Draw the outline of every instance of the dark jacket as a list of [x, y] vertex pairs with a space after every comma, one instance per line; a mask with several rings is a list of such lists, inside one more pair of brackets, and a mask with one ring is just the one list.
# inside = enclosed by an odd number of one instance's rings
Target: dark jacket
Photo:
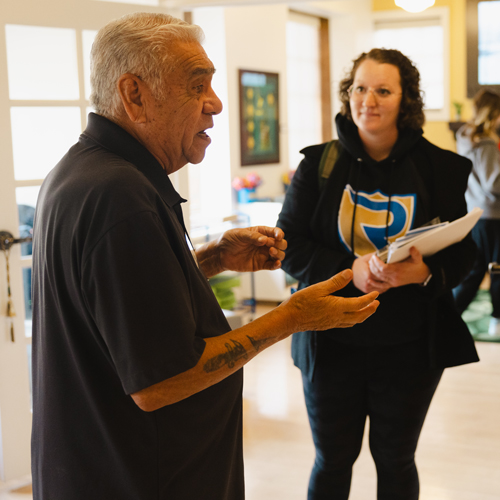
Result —
[[[376, 162], [365, 153], [355, 124], [339, 115], [337, 125], [342, 151], [326, 184], [320, 190], [318, 178], [318, 165], [326, 144], [305, 148], [302, 152], [305, 156], [298, 168], [287, 194], [277, 225], [284, 230], [289, 244], [283, 267], [285, 271], [298, 280], [302, 288], [326, 279], [346, 268], [351, 268], [356, 257], [353, 250], [341, 235], [340, 225], [346, 223], [337, 217], [347, 183], [356, 191], [380, 189], [390, 197], [405, 192], [410, 187], [414, 192], [415, 216], [410, 228], [416, 227], [438, 216], [444, 221], [452, 221], [466, 214], [464, 195], [471, 166], [470, 161], [451, 152], [440, 149], [423, 138], [421, 131], [402, 130], [390, 156], [381, 162]], [[402, 343], [422, 335], [427, 335], [429, 350], [428, 365], [442, 367], [458, 365], [479, 360], [467, 327], [456, 310], [451, 291], [466, 275], [473, 264], [476, 248], [469, 236], [461, 242], [425, 259], [434, 276], [428, 286], [410, 285], [393, 289], [380, 296], [381, 305], [376, 313], [364, 323], [349, 329], [336, 329], [323, 333], [301, 332], [293, 336], [292, 353], [296, 365], [311, 378], [313, 374], [316, 351], [315, 346], [316, 335], [332, 335], [340, 342], [363, 345], [378, 345]], [[344, 296], [358, 296], [362, 293], [351, 283], [336, 294]], [[387, 226], [386, 234], [394, 228]]]

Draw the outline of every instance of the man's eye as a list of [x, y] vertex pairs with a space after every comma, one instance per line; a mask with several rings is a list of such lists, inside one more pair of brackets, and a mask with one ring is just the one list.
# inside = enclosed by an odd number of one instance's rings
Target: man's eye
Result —
[[197, 85], [199, 86], [195, 86], [194, 89], [197, 92], [202, 92], [204, 87], [204, 85]]

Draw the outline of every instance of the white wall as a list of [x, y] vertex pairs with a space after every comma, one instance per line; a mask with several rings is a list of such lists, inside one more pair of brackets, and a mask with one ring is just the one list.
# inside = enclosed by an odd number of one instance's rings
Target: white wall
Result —
[[[258, 197], [276, 196], [283, 192], [281, 174], [298, 165], [290, 165], [288, 161], [287, 140], [287, 110], [286, 65], [286, 26], [290, 5], [278, 4], [217, 8], [219, 12], [223, 11], [225, 23], [227, 87], [227, 102], [224, 103], [228, 112], [229, 125], [230, 172], [232, 178], [255, 171], [265, 180], [258, 190]], [[280, 77], [280, 163], [274, 164], [240, 167], [239, 103], [238, 69], [246, 69], [279, 73]], [[325, 17], [330, 19], [330, 33], [333, 109], [333, 118], [340, 108], [336, 95], [339, 82], [347, 68], [358, 54], [370, 47], [372, 25], [371, 14], [371, 0], [339, 0], [324, 2], [310, 2], [292, 5], [293, 9]]]
[[[258, 196], [274, 196], [283, 192], [281, 174], [289, 169], [288, 164], [286, 126], [287, 116], [286, 101], [286, 24], [288, 9], [286, 4], [226, 8], [227, 61], [230, 137], [231, 177], [244, 176], [250, 172], [256, 172], [265, 180], [258, 190]], [[275, 164], [240, 167], [239, 104], [238, 69], [254, 70], [278, 73], [280, 77], [279, 83], [280, 115], [280, 164]]]
[[361, 52], [371, 49], [372, 25], [371, 0], [343, 0], [341, 1], [329, 2], [329, 7], [332, 12], [330, 16], [330, 46], [332, 81], [333, 120], [340, 109], [340, 102], [338, 98], [338, 89], [340, 81], [345, 77], [345, 73], [352, 67], [352, 62]]

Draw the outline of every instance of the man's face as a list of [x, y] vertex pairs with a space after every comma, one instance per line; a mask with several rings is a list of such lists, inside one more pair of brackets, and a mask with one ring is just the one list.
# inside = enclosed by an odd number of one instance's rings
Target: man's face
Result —
[[165, 76], [165, 86], [161, 99], [155, 99], [150, 92], [144, 96], [148, 101], [147, 124], [147, 147], [160, 161], [168, 174], [178, 170], [188, 163], [196, 164], [202, 161], [205, 155], [205, 151], [211, 140], [205, 131], [213, 126], [213, 115], [218, 114], [222, 111], [222, 104], [211, 86], [212, 78], [215, 71], [212, 63], [199, 43], [192, 42], [188, 43], [178, 43], [172, 50], [176, 61], [174, 70]]

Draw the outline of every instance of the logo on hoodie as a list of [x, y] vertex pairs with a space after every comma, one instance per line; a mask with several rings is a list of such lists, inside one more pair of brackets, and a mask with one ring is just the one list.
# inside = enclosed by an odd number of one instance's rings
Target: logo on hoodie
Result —
[[353, 215], [355, 210], [354, 233], [354, 253], [358, 257], [374, 252], [386, 246], [386, 226], [388, 230], [388, 238], [390, 243], [411, 229], [415, 214], [416, 194], [402, 195], [390, 195], [390, 211], [388, 217], [389, 196], [379, 191], [369, 193], [358, 190], [356, 204], [355, 201], [356, 197], [355, 192], [351, 186], [347, 184], [342, 197], [338, 218], [339, 237], [346, 248], [351, 252], [351, 235]]

